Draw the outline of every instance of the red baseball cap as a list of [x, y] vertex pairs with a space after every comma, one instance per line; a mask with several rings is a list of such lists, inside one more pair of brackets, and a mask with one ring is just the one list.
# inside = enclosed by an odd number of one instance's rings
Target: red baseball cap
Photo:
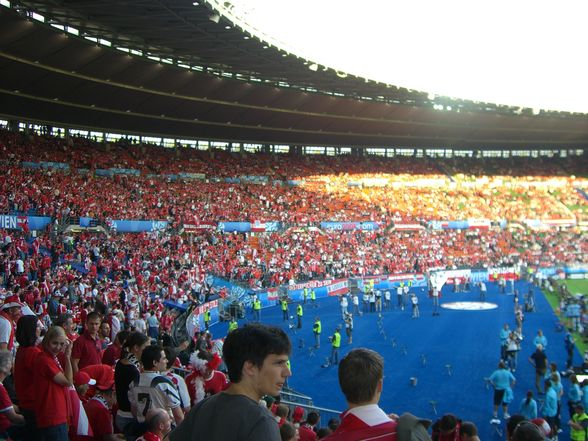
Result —
[[78, 371], [73, 377], [74, 383], [77, 386], [86, 385], [84, 384], [92, 385], [90, 386], [96, 385], [96, 380], [91, 378], [90, 377], [87, 373], [82, 371]]

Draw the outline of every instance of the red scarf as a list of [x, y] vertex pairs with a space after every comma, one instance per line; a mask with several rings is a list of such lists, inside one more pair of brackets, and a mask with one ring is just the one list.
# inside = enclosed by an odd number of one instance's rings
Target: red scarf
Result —
[[151, 432], [146, 432], [140, 437], [135, 440], [137, 441], [161, 441], [161, 438]]

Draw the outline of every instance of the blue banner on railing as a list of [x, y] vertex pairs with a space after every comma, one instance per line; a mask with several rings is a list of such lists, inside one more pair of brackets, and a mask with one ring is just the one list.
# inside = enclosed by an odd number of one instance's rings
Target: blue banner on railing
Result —
[[260, 184], [266, 184], [269, 182], [269, 178], [266, 176], [243, 175], [242, 175], [240, 178], [241, 182], [245, 183]]
[[97, 169], [95, 170], [95, 174], [96, 176], [107, 177], [112, 177], [113, 175], [113, 174], [112, 170], [106, 169]]
[[247, 232], [251, 231], [251, 224], [248, 222], [219, 222], [218, 227], [218, 231], [231, 232]]
[[286, 181], [287, 185], [296, 187], [297, 186], [302, 186], [304, 183], [304, 181], [298, 180], [288, 180]]
[[69, 170], [70, 168], [69, 164], [65, 163], [43, 161], [39, 162], [23, 161], [21, 164], [22, 167], [27, 168], [37, 169], [42, 168], [48, 169], [48, 168], [60, 170]]
[[168, 225], [167, 221], [152, 220], [144, 221], [115, 220], [109, 220], [108, 223], [110, 228], [116, 231], [121, 233], [132, 232], [134, 233], [139, 232], [147, 232], [158, 231], [166, 229]]
[[0, 229], [22, 230], [23, 225], [27, 223], [29, 230], [44, 230], [51, 222], [51, 217], [33, 216], [0, 215]]
[[377, 222], [321, 222], [320, 227], [321, 229], [330, 230], [348, 231], [355, 230], [373, 231], [379, 229], [379, 226]]
[[192, 180], [197, 179], [204, 180], [206, 176], [205, 174], [201, 173], [196, 173], [182, 172], [177, 174], [178, 178], [188, 180]]
[[281, 228], [281, 222], [273, 221], [269, 222], [266, 222], [265, 225], [266, 226], [265, 231], [268, 232], [276, 232], [280, 230]]
[[575, 266], [573, 267], [566, 267], [564, 268], [564, 272], [567, 274], [583, 274], [588, 273], [588, 267], [579, 266]]
[[69, 170], [70, 167], [69, 164], [57, 162], [50, 162], [43, 161], [39, 162], [41, 168], [49, 168], [61, 170]]
[[140, 171], [136, 169], [116, 168], [110, 168], [113, 174], [120, 175], [127, 175], [138, 176], [142, 173]]
[[79, 226], [85, 228], [90, 227], [90, 224], [93, 219], [94, 218], [88, 217], [80, 217], [79, 222]]
[[229, 178], [224, 178], [224, 182], [226, 183], [233, 184], [240, 184], [240, 182], [241, 182], [239, 178], [233, 178], [227, 177]]
[[468, 221], [430, 221], [429, 224], [430, 227], [435, 230], [448, 229], [468, 229], [469, 225]]

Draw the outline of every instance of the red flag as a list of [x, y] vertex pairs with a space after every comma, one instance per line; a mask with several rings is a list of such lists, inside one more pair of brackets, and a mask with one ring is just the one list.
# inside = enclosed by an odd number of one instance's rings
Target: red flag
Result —
[[66, 396], [67, 400], [69, 421], [70, 431], [76, 435], [93, 436], [93, 433], [87, 415], [74, 386], [70, 386], [67, 390]]

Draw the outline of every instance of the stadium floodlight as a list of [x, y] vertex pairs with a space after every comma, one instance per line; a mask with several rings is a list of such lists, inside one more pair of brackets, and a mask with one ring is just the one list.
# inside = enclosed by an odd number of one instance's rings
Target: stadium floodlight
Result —
[[[224, 0], [205, 0], [211, 8], [249, 33], [279, 49], [333, 70], [373, 81], [434, 95], [507, 106], [584, 113], [588, 113], [588, 88], [584, 85], [588, 74], [588, 64], [582, 56], [584, 42], [588, 40], [588, 28], [584, 22], [588, 12], [588, 2], [581, 0], [567, 0], [557, 3], [545, 0], [496, 0], [492, 2], [473, 2], [469, 0], [417, 0], [410, 2], [395, 2], [387, 0], [362, 0], [362, 10], [370, 10], [370, 20], [358, 20], [356, 0], [298, 0], [294, 1], [256, 0], [231, 0], [227, 9]], [[443, 32], [439, 32], [439, 23], [443, 23]], [[413, 17], [419, 17], [417, 27]]]

